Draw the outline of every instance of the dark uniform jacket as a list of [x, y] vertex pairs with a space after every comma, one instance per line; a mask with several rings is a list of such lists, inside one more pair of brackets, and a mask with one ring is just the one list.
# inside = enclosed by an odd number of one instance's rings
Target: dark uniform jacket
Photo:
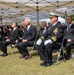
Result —
[[46, 30], [45, 28], [40, 28], [39, 32], [38, 33], [38, 37], [36, 38], [39, 38], [44, 35], [45, 31], [46, 32], [48, 28], [46, 26]]
[[22, 37], [22, 39], [26, 39], [30, 44], [34, 44], [33, 43], [35, 40], [37, 32], [35, 28], [31, 25], [28, 31], [26, 26], [25, 30], [24, 28], [24, 33]]
[[1, 30], [0, 35], [0, 41], [4, 40], [3, 39], [3, 32]]
[[64, 37], [67, 41], [67, 39], [72, 39], [73, 42], [74, 40], [74, 25], [72, 24], [70, 28], [67, 30], [67, 26], [64, 27]]
[[55, 26], [51, 26], [48, 30], [45, 34], [43, 34], [45, 35], [40, 38], [44, 40], [45, 39], [50, 39], [54, 42], [52, 43], [58, 42], [62, 42], [63, 36], [63, 27], [59, 21]]

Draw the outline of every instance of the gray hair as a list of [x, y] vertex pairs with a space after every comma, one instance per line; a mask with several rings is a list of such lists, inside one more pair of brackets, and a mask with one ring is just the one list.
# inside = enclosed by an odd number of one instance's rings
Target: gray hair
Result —
[[25, 20], [26, 20], [30, 23], [31, 23], [31, 19], [28, 17], [26, 17]]
[[42, 21], [41, 24], [45, 24], [43, 25], [47, 26], [47, 22], [46, 21]]

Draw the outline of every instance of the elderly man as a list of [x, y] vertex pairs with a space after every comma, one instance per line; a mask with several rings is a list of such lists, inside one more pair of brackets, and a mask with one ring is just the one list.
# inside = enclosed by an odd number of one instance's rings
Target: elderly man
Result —
[[33, 46], [34, 41], [37, 33], [35, 28], [33, 28], [35, 27], [31, 25], [31, 21], [30, 18], [25, 18], [24, 23], [25, 27], [24, 32], [24, 34], [21, 39], [21, 42], [16, 43], [16, 47], [17, 47], [21, 55], [20, 58], [25, 58], [26, 60], [30, 58], [30, 56], [28, 50], [27, 51], [26, 47], [31, 46]]
[[40, 54], [40, 58], [43, 62], [39, 65], [42, 66], [46, 66], [44, 67], [49, 66], [53, 65], [52, 64], [52, 51], [55, 49], [61, 48], [60, 47], [62, 41], [63, 33], [63, 27], [59, 21], [58, 23], [58, 16], [56, 15], [54, 15], [50, 17], [50, 20], [52, 24], [49, 29], [48, 29], [44, 35], [39, 38], [36, 44], [37, 44], [36, 47], [38, 50], [39, 56]]
[[42, 21], [40, 25], [39, 35], [38, 38], [40, 38], [47, 30], [48, 29], [46, 21]]
[[10, 44], [14, 44], [19, 35], [19, 32], [17, 28], [17, 23], [14, 22], [13, 24], [12, 22], [12, 26], [13, 30], [11, 30], [9, 38], [8, 36], [4, 38], [7, 40], [1, 41], [0, 42], [1, 49], [3, 52], [2, 56], [4, 57], [8, 55], [7, 52], [7, 46]]
[[74, 24], [72, 24], [72, 17], [69, 16], [66, 18], [67, 26], [65, 26], [64, 31], [64, 45], [66, 49], [66, 60], [69, 60], [70, 59], [71, 47], [74, 46]]

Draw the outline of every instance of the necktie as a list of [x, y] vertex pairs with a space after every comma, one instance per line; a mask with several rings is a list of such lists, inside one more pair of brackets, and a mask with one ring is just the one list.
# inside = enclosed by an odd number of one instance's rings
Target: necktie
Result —
[[67, 32], [70, 28], [70, 25], [67, 26]]
[[14, 32], [14, 29], [11, 31]]
[[27, 26], [27, 32], [29, 28]]
[[43, 31], [43, 35], [46, 31], [46, 30], [45, 28]]

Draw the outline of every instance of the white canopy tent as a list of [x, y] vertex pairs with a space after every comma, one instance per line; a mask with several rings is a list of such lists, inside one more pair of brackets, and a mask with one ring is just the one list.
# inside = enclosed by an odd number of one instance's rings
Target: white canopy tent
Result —
[[[12, 22], [15, 21], [19, 23], [23, 21], [25, 17], [29, 17], [34, 21], [36, 21], [36, 19], [38, 24], [39, 22], [39, 20], [42, 19], [48, 18], [51, 14], [49, 13], [52, 12], [56, 13], [60, 16], [62, 16], [74, 14], [74, 0], [0, 0], [0, 16], [1, 24], [7, 24], [8, 22]], [[3, 23], [2, 22], [3, 20]]]

